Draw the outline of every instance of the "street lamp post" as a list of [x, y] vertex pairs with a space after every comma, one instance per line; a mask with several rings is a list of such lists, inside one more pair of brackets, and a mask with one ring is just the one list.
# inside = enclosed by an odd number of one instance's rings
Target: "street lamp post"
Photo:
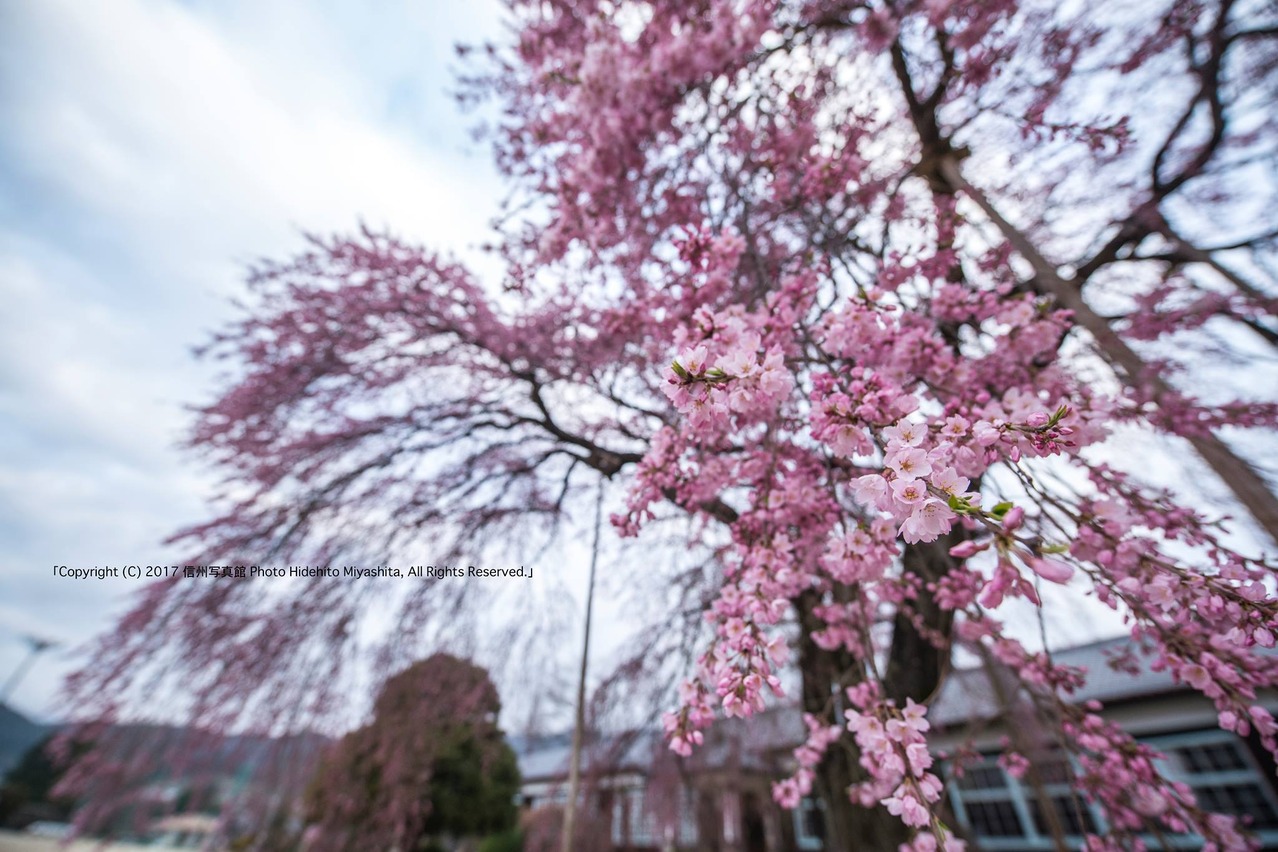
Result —
[[30, 652], [11, 675], [0, 692], [0, 705], [6, 704], [13, 690], [30, 668], [38, 656], [45, 651], [57, 646], [56, 642], [26, 634], [24, 638], [30, 647]]

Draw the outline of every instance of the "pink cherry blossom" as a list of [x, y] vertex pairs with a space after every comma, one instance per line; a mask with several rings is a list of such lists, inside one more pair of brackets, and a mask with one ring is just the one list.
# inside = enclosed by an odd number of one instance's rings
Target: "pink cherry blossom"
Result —
[[889, 453], [885, 462], [886, 467], [896, 473], [898, 477], [910, 479], [924, 478], [931, 473], [932, 467], [926, 452], [922, 448], [904, 446]]

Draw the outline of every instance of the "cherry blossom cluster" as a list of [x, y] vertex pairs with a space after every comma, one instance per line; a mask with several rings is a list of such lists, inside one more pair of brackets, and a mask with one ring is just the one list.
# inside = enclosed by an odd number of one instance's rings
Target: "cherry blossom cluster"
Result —
[[[856, 601], [819, 604], [813, 612], [826, 626], [812, 635], [818, 647], [873, 654], [867, 631], [879, 606], [905, 606], [918, 585], [895, 574], [896, 535], [907, 544], [934, 541], [961, 521], [977, 533], [950, 550], [955, 559], [968, 560], [991, 549], [998, 556], [988, 577], [957, 567], [931, 590], [956, 608], [996, 609], [1010, 596], [1042, 605], [1036, 581], [1069, 584], [1083, 564], [1113, 565], [1113, 559], [1085, 551], [1086, 533], [1070, 544], [1048, 544], [1028, 526], [1024, 508], [1004, 502], [988, 508], [970, 482], [995, 464], [1017, 465], [1028, 459], [1077, 454], [1080, 448], [1101, 439], [1114, 402], [1101, 395], [1063, 383], [1059, 374], [1044, 370], [1042, 389], [1007, 388], [1001, 395], [982, 394], [938, 412], [901, 379], [945, 364], [941, 357], [903, 369], [898, 361], [809, 375], [810, 435], [836, 455], [879, 467], [849, 480], [849, 493], [872, 514], [843, 533], [831, 526], [815, 573], [793, 570], [799, 544], [783, 534], [740, 539], [741, 556], [710, 616], [719, 628], [712, 652], [702, 659], [698, 711], [671, 716], [672, 743], [682, 752], [691, 748], [707, 718], [704, 703], [712, 694], [728, 716], [761, 710], [764, 691], [774, 673], [757, 625], [773, 624], [806, 582], [821, 590], [847, 585], [860, 590]], [[702, 314], [698, 344], [683, 351], [667, 375], [667, 393], [698, 433], [747, 428], [760, 414], [750, 404], [763, 399], [773, 405], [791, 389], [776, 385], [777, 397], [743, 382], [747, 397], [734, 405], [726, 391], [735, 378], [749, 378], [760, 365], [763, 337], [742, 328], [767, 328], [763, 314]], [[846, 357], [860, 343], [860, 364], [875, 363], [869, 352], [889, 337], [895, 346], [919, 333], [909, 348], [917, 353], [928, 335], [901, 328], [892, 311], [873, 307], [873, 300], [853, 303], [826, 327], [825, 345]], [[871, 779], [853, 787], [865, 804], [880, 803], [912, 827], [924, 826], [937, 790], [912, 773], [884, 780], [863, 764]], [[1041, 313], [1027, 300], [1015, 300], [1010, 308], [986, 307], [1009, 349], [1035, 353], [1060, 337], [1067, 315]], [[1081, 684], [1082, 673], [1064, 671], [1040, 660], [1027, 664], [1012, 647], [994, 641], [995, 656], [1016, 667], [1025, 682], [1065, 697]], [[799, 771], [774, 791], [787, 804], [811, 788], [811, 766], [828, 749], [828, 725], [802, 746]], [[1258, 721], [1238, 709], [1237, 700], [1255, 692], [1245, 683], [1203, 692], [1217, 701], [1227, 693], [1233, 703], [1221, 708], [1222, 726], [1246, 731], [1252, 723], [1272, 734], [1272, 721], [1261, 710]], [[905, 766], [900, 755], [892, 759], [879, 735], [886, 722], [871, 714], [854, 729], [874, 765]], [[996, 625], [973, 612], [969, 639], [998, 634]], [[1151, 584], [1152, 595], [1171, 601], [1168, 579]], [[783, 346], [772, 349], [778, 369], [784, 368]], [[1182, 678], [1194, 685], [1202, 678], [1190, 668]], [[1084, 518], [1075, 517], [1077, 530], [1090, 529]], [[1252, 635], [1264, 638], [1266, 629], [1255, 623]], [[754, 603], [744, 611], [735, 606], [747, 598]], [[1134, 583], [1126, 583], [1119, 592], [1135, 593]], [[1113, 584], [1097, 586], [1111, 596]], [[1095, 504], [1103, 515], [1108, 503]]]
[[[949, 551], [960, 563], [930, 589], [941, 602], [969, 613], [958, 634], [976, 643], [999, 635], [999, 625], [981, 614], [1016, 596], [1041, 606], [1037, 581], [1068, 585], [1083, 569], [1103, 599], [1120, 598], [1142, 618], [1152, 615], [1140, 597], [1161, 603], [1163, 613], [1182, 603], [1181, 584], [1212, 590], [1196, 603], [1204, 623], [1216, 620], [1239, 652], [1222, 658], [1241, 663], [1232, 676], [1224, 663], [1192, 666], [1173, 655], [1168, 658], [1176, 676], [1219, 703], [1222, 728], [1246, 732], [1254, 725], [1270, 743], [1275, 728], [1267, 713], [1244, 709], [1259, 685], [1274, 683], [1272, 667], [1242, 653], [1246, 645], [1272, 643], [1274, 617], [1256, 564], [1226, 563], [1220, 580], [1184, 569], [1149, 571], [1152, 543], [1132, 534], [1143, 523], [1201, 547], [1207, 525], [1181, 509], [1152, 505], [1142, 518], [1126, 506], [1144, 506], [1138, 494], [1081, 504], [1078, 509], [1046, 502], [1032, 520], [1023, 508], [1004, 501], [990, 507], [970, 483], [994, 465], [1007, 465], [1035, 489], [1030, 460], [1062, 455], [1076, 458], [1080, 449], [1102, 439], [1115, 402], [1096, 392], [1071, 385], [1050, 369], [1041, 372], [1042, 388], [1007, 387], [1000, 395], [982, 393], [939, 410], [902, 379], [925, 369], [920, 363], [903, 370], [898, 360], [894, 368], [863, 366], [809, 373], [810, 435], [834, 454], [877, 471], [849, 477], [848, 493], [871, 514], [848, 530], [831, 524], [815, 573], [793, 570], [800, 543], [781, 535], [751, 541], [741, 565], [768, 566], [790, 580], [806, 577], [816, 589], [856, 588], [854, 601], [821, 603], [812, 612], [826, 626], [811, 635], [818, 647], [874, 654], [868, 631], [880, 606], [905, 607], [919, 584], [895, 574], [896, 535], [906, 544], [935, 541], [961, 523], [971, 532]], [[854, 799], [868, 805], [878, 803], [913, 828], [930, 825], [931, 806], [939, 795], [920, 760], [909, 764], [909, 745], [924, 742], [922, 727], [907, 743], [887, 737], [891, 714], [881, 709], [850, 716], [868, 779], [853, 786]], [[703, 678], [729, 715], [761, 709], [763, 679], [748, 675], [750, 655], [738, 656], [735, 669], [720, 650]], [[1085, 675], [1053, 665], [1046, 658], [1023, 655], [1015, 644], [996, 640], [989, 645], [997, 658], [1043, 694], [1065, 702]], [[1004, 325], [1003, 341], [1035, 351], [1061, 334], [1063, 316], [1045, 317], [1022, 299], [1009, 310], [996, 310], [990, 321]], [[824, 343], [832, 346], [832, 329], [873, 347], [881, 335], [908, 336], [884, 311], [862, 307], [841, 311]], [[774, 791], [780, 802], [791, 803], [811, 788], [813, 766], [828, 749], [828, 725], [812, 730], [797, 759], [801, 769]], [[705, 387], [705, 395], [720, 393], [729, 371], [714, 372], [707, 349], [686, 351], [667, 380], [670, 385]], [[1195, 816], [1192, 798], [1178, 797], [1180, 812], [1208, 835], [1233, 843], [1228, 824]], [[770, 624], [788, 603], [781, 595], [762, 597], [753, 617]], [[1093, 794], [1107, 812], [1131, 806], [1118, 788]], [[1140, 807], [1148, 811], [1163, 781], [1155, 777], [1138, 790]], [[997, 555], [987, 577], [963, 564], [988, 551]], [[680, 749], [693, 740], [692, 725], [671, 727]], [[1047, 540], [1041, 535], [1049, 520], [1072, 528], [1072, 540], [1059, 529]], [[769, 575], [746, 572], [752, 592], [767, 585]], [[746, 421], [729, 421], [729, 407], [717, 421], [721, 429], [742, 428]], [[915, 836], [916, 848], [925, 848], [936, 830]], [[1134, 573], [1148, 572], [1148, 583], [1124, 575], [1128, 561]], [[729, 635], [755, 633], [722, 618], [720, 625], [734, 624]], [[861, 365], [875, 361], [862, 351]]]
[[[1220, 546], [1211, 525], [1194, 511], [1159, 500], [1148, 500], [1132, 490], [1124, 477], [1108, 470], [1097, 470], [1092, 481], [1111, 495], [1087, 501], [1081, 512], [1091, 521], [1081, 525], [1068, 553], [1071, 558], [1101, 567], [1105, 575], [1095, 589], [1100, 600], [1114, 608], [1122, 606], [1136, 616], [1132, 637], [1151, 649], [1151, 665], [1157, 670], [1168, 669], [1177, 680], [1196, 689], [1216, 705], [1222, 728], [1245, 735], [1255, 728], [1266, 748], [1277, 754], [1273, 721], [1268, 711], [1256, 705], [1260, 691], [1278, 686], [1278, 657], [1253, 653], [1255, 648], [1274, 648], [1278, 609], [1270, 590], [1272, 568]], [[1199, 548], [1200, 565], [1189, 566], [1170, 557], [1157, 539], [1170, 539]]]
[[[726, 584], [706, 615], [707, 620], [716, 627], [716, 636], [708, 650], [699, 657], [695, 676], [680, 688], [681, 709], [663, 716], [666, 732], [673, 750], [685, 757], [703, 738], [701, 730], [714, 720], [711, 695], [725, 716], [748, 716], [765, 709], [765, 691], [779, 697], [784, 693], [776, 672], [788, 658], [788, 647], [783, 633], [766, 634], [765, 628], [778, 622], [786, 607], [786, 593], [795, 593], [793, 584], [779, 591], [775, 580], [765, 583], [752, 582], [752, 575], [763, 573], [759, 566], [739, 567], [737, 582]], [[782, 574], [779, 583], [794, 582]]]
[[898, 852], [964, 852], [967, 848], [966, 842], [956, 837], [948, 831], [939, 827], [935, 832], [931, 831], [920, 831], [908, 842], [898, 847]]
[[[1100, 705], [1092, 703], [1087, 711], [1065, 721], [1061, 729], [1079, 745], [1080, 786], [1084, 794], [1104, 805], [1107, 820], [1117, 832], [1146, 831], [1153, 820], [1172, 832], [1196, 832], [1207, 840], [1203, 848], [1215, 852], [1259, 848], [1257, 841], [1241, 834], [1235, 818], [1205, 812], [1197, 807], [1191, 788], [1180, 782], [1170, 782], [1158, 772], [1154, 762], [1162, 756], [1153, 749], [1136, 742], [1126, 733], [1094, 712]], [[1112, 849], [1103, 838], [1091, 837], [1089, 848]]]
[[617, 218], [587, 215], [592, 205], [621, 204], [614, 175], [643, 170], [646, 164], [644, 138], [673, 135], [678, 105], [685, 90], [719, 74], [729, 74], [751, 55], [770, 22], [771, 3], [750, 4], [744, 8], [731, 0], [716, 0], [693, 19], [678, 5], [654, 4], [646, 10], [583, 26], [581, 11], [569, 3], [544, 4], [524, 17], [517, 54], [527, 76], [515, 95], [520, 101], [520, 125], [512, 126], [499, 154], [502, 165], [514, 174], [540, 174], [558, 213], [537, 238], [537, 264], [557, 261], [574, 241], [601, 248], [625, 240]]
[[704, 738], [702, 731], [714, 718], [714, 711], [704, 687], [698, 681], [687, 681], [679, 686], [680, 707], [678, 711], [667, 712], [663, 716], [663, 727], [672, 751], [681, 756], [691, 756], [694, 746], [703, 744]]
[[919, 828], [931, 825], [934, 819], [930, 805], [940, 799], [943, 788], [940, 778], [928, 771], [934, 763], [924, 735], [931, 726], [926, 719], [926, 707], [909, 700], [904, 708], [898, 709], [889, 702], [875, 697], [875, 691], [864, 688], [867, 684], [848, 689], [848, 697], [854, 708], [847, 711], [847, 729], [853, 733], [860, 751], [859, 761], [870, 777], [848, 790], [852, 800], [868, 807], [878, 802], [908, 826]]
[[883, 474], [866, 474], [856, 481], [854, 493], [858, 502], [890, 514], [899, 525], [900, 534], [907, 543], [934, 540], [947, 531], [957, 516], [949, 502], [951, 498], [970, 506], [979, 505], [980, 495], [966, 490], [971, 480], [958, 474], [952, 464], [952, 444], [942, 442], [929, 450], [922, 445], [927, 431], [918, 424], [902, 421], [883, 430], [886, 440]]
[[[1156, 762], [1164, 757], [1152, 748], [1138, 742], [1115, 723], [1100, 717], [1101, 703], [1092, 699], [1079, 705], [1060, 700], [1077, 692], [1085, 684], [1086, 670], [1056, 664], [1045, 652], [1031, 653], [1015, 640], [998, 636], [998, 625], [986, 618], [974, 618], [961, 624], [958, 633], [965, 642], [984, 643], [994, 659], [1014, 673], [1036, 715], [1036, 724], [1056, 719], [1060, 735], [1052, 741], [1073, 755], [1079, 769], [1075, 784], [1085, 798], [1102, 806], [1112, 830], [1125, 839], [1089, 837], [1085, 848], [1111, 850], [1142, 844], [1137, 835], [1157, 824], [1158, 830], [1197, 833], [1207, 839], [1209, 848], [1220, 850], [1256, 848], [1253, 840], [1241, 835], [1236, 820], [1208, 813], [1197, 806], [1192, 790], [1184, 783], [1168, 781], [1160, 772]], [[1010, 774], [1020, 778], [1032, 764], [1009, 744], [998, 760]], [[1257, 707], [1259, 717], [1268, 719], [1268, 713]]]
[[1198, 328], [1214, 318], [1233, 316], [1246, 321], [1258, 321], [1278, 313], [1278, 300], [1271, 298], [1247, 299], [1212, 290], [1204, 290], [1193, 281], [1178, 275], [1151, 287], [1134, 299], [1140, 309], [1135, 314], [1128, 332], [1134, 339], [1151, 341]]
[[761, 352], [761, 338], [757, 333], [747, 331], [732, 335], [736, 338], [715, 354], [712, 367], [709, 347], [705, 343], [687, 349], [672, 363], [665, 390], [676, 409], [688, 416], [690, 424], [696, 428], [722, 428], [732, 413], [746, 414], [753, 410], [771, 405], [788, 393], [792, 381], [785, 369], [781, 350], [773, 346]]
[[838, 741], [843, 734], [843, 729], [836, 725], [827, 725], [811, 714], [804, 714], [804, 721], [808, 734], [806, 741], [794, 751], [796, 769], [792, 776], [775, 783], [773, 787], [773, 795], [775, 800], [784, 807], [793, 809], [798, 806], [801, 799], [811, 793], [815, 776], [815, 771], [829, 746]]
[[777, 299], [766, 310], [750, 313], [735, 308], [719, 313], [701, 309], [695, 316], [699, 337], [688, 345], [669, 366], [663, 390], [678, 411], [686, 416], [693, 429], [710, 431], [726, 429], [730, 418], [737, 417], [739, 426], [769, 416], [788, 395], [793, 387], [793, 377], [784, 360], [785, 353], [781, 342], [765, 343], [764, 336], [773, 329], [786, 327], [783, 321], [782, 301]]
[[883, 580], [901, 552], [896, 540], [896, 530], [889, 519], [880, 516], [865, 526], [859, 526], [844, 534], [831, 536], [826, 549], [821, 558], [821, 565], [827, 577], [838, 584], [868, 583]]
[[738, 542], [735, 559], [728, 565], [724, 584], [705, 616], [716, 632], [709, 649], [698, 658], [696, 674], [683, 693], [700, 702], [692, 713], [683, 708], [666, 722], [682, 748], [696, 741], [700, 728], [712, 721], [701, 709], [712, 694], [726, 716], [747, 716], [764, 709], [766, 692], [779, 697], [783, 692], [776, 671], [786, 661], [789, 650], [785, 635], [776, 628], [790, 607], [790, 600], [810, 585], [813, 578], [796, 568], [803, 553], [784, 532], [770, 532], [780, 518], [788, 518], [797, 512], [821, 510], [820, 504], [813, 505], [803, 479], [797, 476], [777, 482], [756, 509], [741, 519], [736, 534], [752, 540]]

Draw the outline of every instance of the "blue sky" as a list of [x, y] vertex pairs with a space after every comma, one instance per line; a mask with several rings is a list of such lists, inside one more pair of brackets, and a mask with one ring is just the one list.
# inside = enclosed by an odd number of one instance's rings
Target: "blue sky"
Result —
[[[21, 635], [32, 632], [73, 646], [108, 626], [135, 583], [53, 578], [52, 566], [165, 562], [174, 555], [159, 543], [179, 526], [202, 519], [209, 474], [174, 447], [189, 420], [182, 406], [205, 399], [213, 387], [213, 372], [189, 354], [231, 312], [229, 299], [241, 291], [243, 265], [257, 257], [284, 257], [301, 246], [300, 232], [350, 230], [363, 221], [465, 256], [483, 239], [501, 191], [486, 148], [470, 139], [474, 117], [461, 114], [452, 100], [454, 45], [502, 35], [496, 2], [281, 0], [111, 0], [10, 0], [0, 5], [0, 418], [0, 682], [9, 677], [27, 652]], [[24, 712], [48, 718], [59, 678], [70, 666], [65, 651], [47, 656], [20, 683], [9, 702]]]

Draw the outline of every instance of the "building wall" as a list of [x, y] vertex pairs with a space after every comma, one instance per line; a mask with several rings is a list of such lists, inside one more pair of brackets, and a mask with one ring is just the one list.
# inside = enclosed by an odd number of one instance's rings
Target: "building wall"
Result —
[[[804, 852], [821, 846], [797, 845], [792, 814], [780, 808], [771, 798], [772, 778], [756, 773], [731, 773], [714, 771], [691, 775], [684, 779], [674, 799], [676, 810], [671, 814], [669, 790], [653, 791], [649, 779], [639, 772], [622, 773], [600, 780], [584, 796], [593, 816], [606, 821], [612, 846], [618, 852], [662, 852], [666, 850], [696, 850], [700, 852]], [[526, 809], [561, 808], [566, 801], [566, 784], [558, 779], [535, 779], [524, 783], [521, 792]], [[657, 803], [653, 794], [667, 797], [664, 809]]]
[[[772, 774], [705, 768], [683, 776], [678, 818], [659, 824], [650, 805], [652, 778], [639, 769], [603, 778], [593, 806], [608, 823], [614, 849], [647, 852], [678, 849], [705, 852], [816, 852], [825, 848], [821, 803], [808, 798], [795, 812], [781, 810], [771, 799]], [[1181, 691], [1109, 704], [1102, 715], [1166, 755], [1165, 773], [1190, 785], [1204, 808], [1252, 818], [1264, 849], [1278, 850], [1278, 792], [1273, 761], [1259, 745], [1218, 729], [1215, 708], [1201, 695]], [[933, 732], [932, 746], [939, 752], [952, 752], [963, 744], [984, 755], [959, 779], [948, 766], [941, 765], [947, 784], [946, 802], [958, 827], [990, 852], [1044, 852], [1057, 848], [1050, 828], [1054, 819], [1065, 832], [1069, 848], [1081, 848], [1081, 833], [1107, 831], [1101, 811], [1078, 796], [1068, 784], [1073, 771], [1067, 760], [1038, 765], [1046, 799], [1001, 769], [995, 759], [1009, 730], [1001, 720], [991, 720]], [[564, 802], [562, 780], [542, 779], [525, 782], [524, 790], [533, 807]], [[1170, 839], [1172, 849], [1197, 849], [1202, 843], [1190, 836]], [[1278, 712], [1278, 696], [1266, 696], [1261, 703]], [[777, 758], [774, 776], [782, 777], [786, 760]]]
[[[1214, 706], [1200, 695], [1181, 693], [1128, 702], [1106, 710], [1104, 716], [1165, 755], [1161, 770], [1170, 778], [1188, 784], [1203, 808], [1253, 820], [1251, 826], [1267, 850], [1278, 850], [1278, 791], [1275, 787], [1273, 763], [1257, 743], [1218, 729]], [[966, 767], [963, 779], [946, 767], [948, 802], [957, 821], [989, 852], [1035, 852], [1056, 849], [1046, 806], [1030, 784], [1015, 779], [998, 766], [994, 758], [1007, 729], [1000, 723], [979, 727], [971, 740], [983, 759]], [[1044, 792], [1071, 848], [1081, 848], [1081, 833], [1107, 831], [1101, 811], [1070, 789], [1071, 762], [1059, 760], [1037, 766]], [[1192, 836], [1172, 836], [1166, 842], [1174, 849], [1198, 849], [1203, 842]], [[964, 741], [964, 731], [953, 730], [936, 739], [937, 747], [952, 748]], [[1153, 836], [1146, 839], [1153, 848], [1160, 844]]]

